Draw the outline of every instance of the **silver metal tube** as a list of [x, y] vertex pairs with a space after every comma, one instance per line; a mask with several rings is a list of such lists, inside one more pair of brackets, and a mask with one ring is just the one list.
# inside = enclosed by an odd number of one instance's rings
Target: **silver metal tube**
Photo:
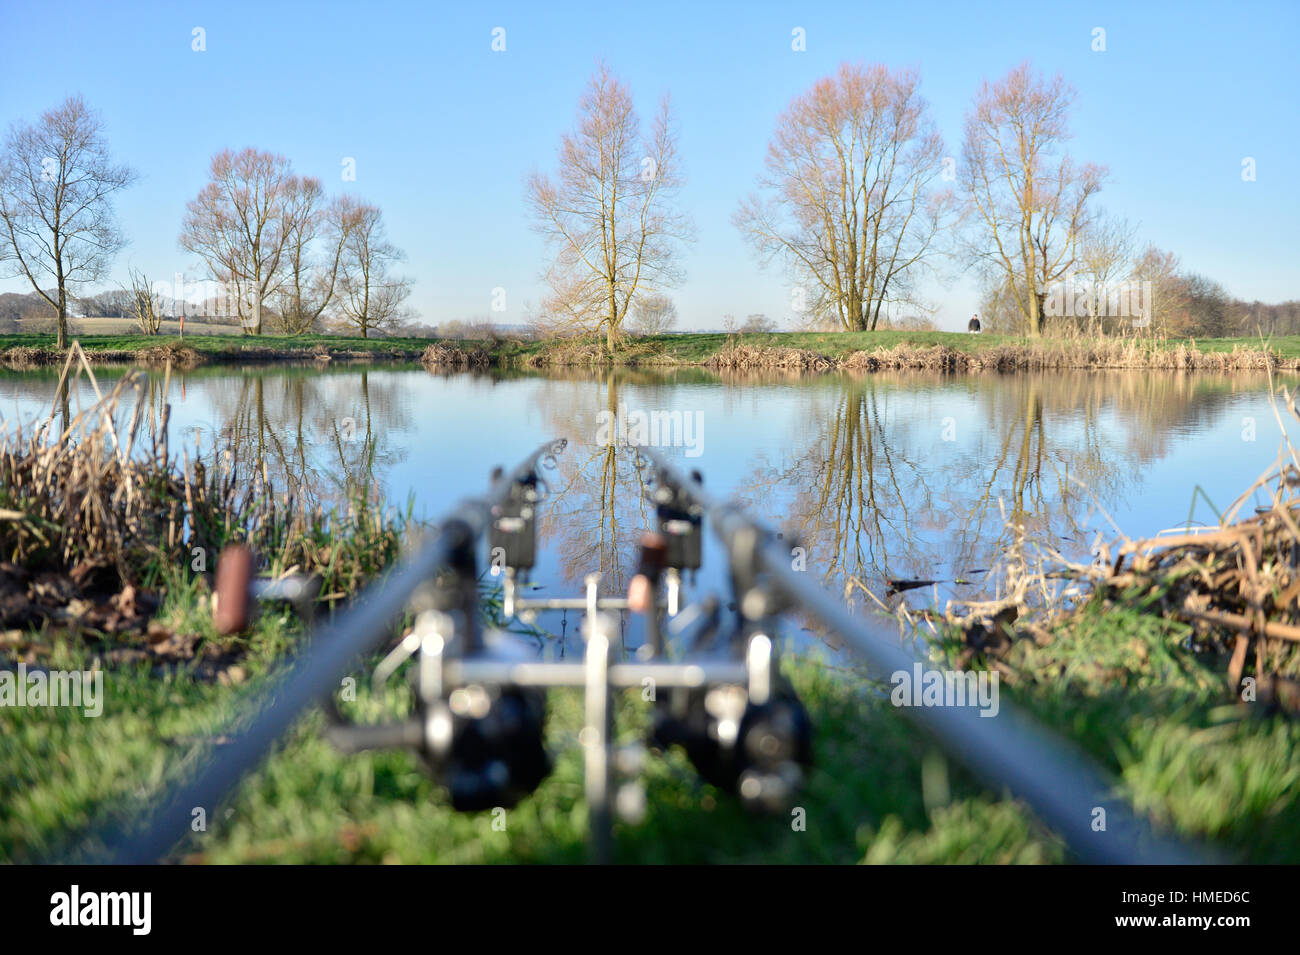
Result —
[[[444, 664], [444, 677], [448, 685], [462, 685], [476, 683], [542, 687], [572, 686], [578, 687], [586, 685], [586, 663], [522, 662], [469, 659], [448, 659]], [[749, 677], [744, 663], [711, 662], [703, 664], [646, 662], [642, 663], [611, 663], [608, 669], [609, 686], [620, 688], [638, 687], [649, 677], [658, 688], [698, 688], [709, 684], [730, 683], [745, 685]]]
[[[510, 606], [515, 613], [504, 613], [507, 617], [524, 610], [587, 610], [590, 606], [589, 598], [516, 598]], [[628, 610], [628, 602], [627, 598], [602, 597], [597, 599], [597, 609], [602, 610]]]
[[612, 749], [614, 724], [609, 679], [610, 660], [614, 625], [607, 616], [590, 618], [584, 666], [585, 678], [585, 723], [582, 733], [582, 744], [584, 749], [585, 795], [589, 817], [589, 833], [593, 860], [600, 864], [608, 864], [612, 854], [612, 801], [610, 792], [612, 783]]

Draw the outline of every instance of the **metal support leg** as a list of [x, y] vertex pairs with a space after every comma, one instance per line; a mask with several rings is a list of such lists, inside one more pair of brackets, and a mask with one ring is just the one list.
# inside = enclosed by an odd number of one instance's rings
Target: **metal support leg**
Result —
[[670, 617], [675, 616], [679, 611], [682, 585], [681, 572], [675, 568], [669, 568], [666, 572], [665, 578], [667, 609], [667, 613]]
[[612, 860], [612, 774], [614, 723], [609, 671], [614, 623], [610, 616], [602, 615], [589, 618], [585, 664], [585, 723], [581, 737], [585, 752], [585, 792], [588, 808], [591, 861], [597, 864], [609, 864]]

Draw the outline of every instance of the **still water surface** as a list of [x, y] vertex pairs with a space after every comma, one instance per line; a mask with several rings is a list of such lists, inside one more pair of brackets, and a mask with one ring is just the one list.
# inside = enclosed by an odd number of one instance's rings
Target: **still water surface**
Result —
[[[1281, 436], [1265, 377], [1102, 372], [958, 376], [887, 374], [793, 378], [721, 378], [705, 372], [570, 372], [546, 375], [432, 374], [418, 367], [327, 367], [205, 368], [183, 373], [150, 372], [143, 400], [171, 403], [172, 439], [208, 455], [215, 444], [235, 443], [242, 459], [262, 461], [277, 488], [293, 487], [309, 499], [333, 506], [357, 485], [433, 519], [484, 488], [494, 465], [511, 465], [548, 437], [567, 437], [540, 526], [542, 559], [534, 576], [541, 595], [575, 594], [587, 572], [600, 571], [610, 589], [622, 589], [634, 568], [637, 534], [652, 523], [634, 453], [620, 438], [638, 439], [637, 424], [656, 412], [679, 412], [682, 427], [657, 436], [675, 444], [664, 451], [703, 473], [713, 492], [733, 497], [804, 544], [807, 569], [838, 590], [853, 577], [886, 602], [905, 598], [914, 604], [991, 595], [996, 584], [988, 572], [1022, 525], [1029, 540], [1085, 556], [1099, 531], [1110, 540], [1118, 527], [1134, 538], [1216, 518], [1209, 502], [1222, 511], [1277, 458]], [[57, 373], [0, 372], [0, 427], [26, 426], [48, 414], [56, 395]], [[703, 584], [722, 585], [722, 555], [708, 538]], [[941, 581], [898, 598], [887, 595], [888, 580], [921, 578]], [[95, 399], [83, 380], [70, 398], [73, 411]], [[110, 387], [123, 370], [100, 370], [101, 387]]]

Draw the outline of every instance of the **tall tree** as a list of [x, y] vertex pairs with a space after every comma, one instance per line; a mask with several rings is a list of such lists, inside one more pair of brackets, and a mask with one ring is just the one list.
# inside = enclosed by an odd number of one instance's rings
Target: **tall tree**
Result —
[[363, 339], [373, 330], [384, 331], [397, 325], [404, 317], [403, 303], [410, 293], [412, 281], [408, 278], [395, 276], [390, 269], [405, 257], [388, 239], [380, 208], [363, 203], [356, 207], [343, 249], [340, 306], [343, 320], [357, 329]]
[[781, 114], [767, 153], [765, 174], [759, 179], [759, 191], [743, 202], [732, 220], [764, 259], [781, 258], [790, 270], [797, 288], [804, 290], [802, 308], [813, 323], [834, 315], [844, 330], [874, 329], [889, 304], [911, 300], [917, 275], [934, 248], [951, 201], [951, 193], [933, 188], [943, 171], [943, 143], [928, 114], [916, 71], [890, 71], [886, 66], [842, 64], [834, 75], [819, 80]]
[[1234, 332], [1240, 334], [1241, 330], [1233, 315], [1239, 308], [1225, 288], [1215, 280], [1198, 273], [1189, 273], [1177, 277], [1175, 284], [1183, 306], [1176, 330], [1183, 334], [1213, 337], [1222, 337]]
[[60, 349], [67, 347], [67, 325], [72, 296], [79, 285], [101, 279], [125, 240], [117, 228], [111, 201], [113, 194], [133, 182], [136, 174], [127, 166], [113, 162], [104, 133], [103, 123], [80, 96], [72, 96], [58, 107], [44, 113], [36, 124], [13, 124], [0, 154], [0, 265], [9, 275], [25, 277], [40, 297], [53, 308], [57, 319], [57, 344]]
[[297, 336], [311, 331], [334, 300], [339, 287], [346, 247], [353, 230], [358, 227], [366, 207], [351, 196], [341, 196], [326, 204], [319, 180], [305, 178], [297, 197], [298, 208], [290, 218], [291, 227], [284, 257], [286, 276], [273, 297], [277, 323], [283, 332]]
[[[1125, 220], [1099, 211], [1090, 221], [1080, 240], [1076, 268], [1077, 278], [1083, 280], [1086, 304], [1083, 314], [1089, 317], [1098, 331], [1106, 331], [1108, 317], [1119, 320], [1108, 323], [1122, 330], [1131, 328], [1134, 314], [1117, 315], [1113, 309], [1118, 297], [1127, 297], [1128, 290], [1119, 286], [1130, 278], [1135, 250], [1136, 230]], [[1142, 308], [1149, 311], [1150, 302], [1141, 302]]]
[[669, 100], [665, 97], [645, 138], [628, 89], [601, 64], [581, 99], [576, 129], [563, 135], [555, 178], [534, 172], [525, 186], [538, 229], [556, 255], [546, 276], [551, 292], [542, 306], [544, 324], [604, 335], [607, 350], [612, 354], [637, 292], [660, 292], [680, 280], [673, 261], [678, 244], [692, 235], [691, 221], [672, 207], [681, 182], [677, 154], [677, 136], [672, 124]]
[[1149, 244], [1132, 265], [1131, 278], [1144, 286], [1144, 299], [1149, 288], [1149, 300], [1143, 303], [1151, 316], [1151, 330], [1159, 335], [1185, 334], [1189, 331], [1184, 324], [1187, 303], [1184, 286], [1179, 277], [1180, 260], [1174, 253], [1158, 249], [1154, 244]]
[[1080, 240], [1089, 223], [1089, 201], [1100, 189], [1107, 170], [1091, 163], [1080, 167], [1061, 148], [1068, 135], [1068, 111], [1075, 94], [1059, 75], [1050, 81], [1037, 77], [1026, 62], [995, 83], [984, 81], [965, 122], [962, 179], [973, 226], [972, 256], [981, 268], [1002, 275], [1031, 334], [1040, 335], [1044, 328], [1044, 300], [1051, 286], [1072, 270], [1080, 252]]
[[225, 149], [211, 159], [210, 180], [187, 206], [179, 246], [201, 257], [216, 281], [226, 284], [245, 332], [260, 336], [264, 325], [263, 307], [284, 281], [287, 250], [311, 204], [305, 197], [319, 191], [319, 181], [299, 179], [284, 156], [248, 148], [237, 153]]

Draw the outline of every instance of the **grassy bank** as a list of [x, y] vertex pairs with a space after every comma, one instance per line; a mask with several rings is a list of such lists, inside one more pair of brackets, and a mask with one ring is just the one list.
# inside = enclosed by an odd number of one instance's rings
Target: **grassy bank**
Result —
[[[1046, 863], [1065, 861], [1063, 846], [1022, 805], [980, 786], [944, 756], [866, 678], [822, 660], [791, 661], [789, 671], [814, 720], [816, 765], [799, 800], [808, 825], [798, 832], [787, 817], [750, 816], [731, 798], [700, 782], [682, 753], [649, 754], [644, 769], [649, 814], [640, 826], [618, 826], [615, 857], [621, 862]], [[1043, 646], [1024, 644], [1013, 659], [1015, 672], [1027, 675], [1003, 689], [1050, 727], [1085, 748], [1119, 779], [1119, 791], [1149, 817], [1187, 836], [1207, 839], [1230, 859], [1292, 863], [1300, 861], [1300, 727], [1280, 714], [1223, 705], [1220, 677], [1209, 663], [1184, 650], [1186, 630], [1131, 606], [1089, 609]], [[504, 831], [490, 813], [458, 814], [411, 754], [395, 750], [340, 756], [322, 740], [320, 714], [306, 715], [265, 766], [245, 781], [231, 800], [175, 850], [176, 861], [217, 863], [462, 862], [578, 862], [585, 858], [579, 694], [568, 690], [550, 694], [547, 741], [557, 766], [536, 793], [506, 814]], [[161, 669], [140, 663], [108, 667], [104, 715], [89, 719], [72, 710], [0, 708], [0, 788], [11, 795], [0, 804], [0, 860], [23, 862], [71, 855], [94, 859], [83, 838], [141, 810], [221, 743], [249, 695], [264, 685], [278, 659], [271, 654], [248, 659], [238, 680], [202, 680], [188, 667]], [[369, 722], [410, 711], [411, 693], [399, 680], [377, 697], [361, 679], [351, 714]], [[635, 693], [619, 700], [619, 732], [627, 742], [643, 737], [648, 710]], [[265, 642], [274, 629], [280, 647], [300, 645], [299, 625], [289, 614], [265, 616], [254, 639]], [[48, 665], [74, 669], [94, 665], [93, 651], [62, 640], [51, 647]], [[171, 612], [198, 620], [203, 609], [178, 595]]]
[[[161, 363], [168, 360], [184, 364], [221, 363], [245, 363], [339, 359], [416, 361], [430, 342], [426, 339], [365, 339], [337, 336], [311, 335], [293, 337], [279, 336], [246, 336], [235, 334], [202, 334], [185, 336], [103, 335], [84, 335], [77, 338], [91, 361]], [[60, 364], [64, 357], [55, 347], [53, 335], [0, 335], [0, 362], [13, 366]]]
[[[922, 369], [959, 372], [1113, 368], [1226, 371], [1300, 368], [1300, 336], [1279, 337], [1262, 343], [1259, 339], [1030, 339], [1008, 336], [931, 332], [880, 331], [851, 333], [677, 334], [627, 339], [612, 363], [635, 366], [699, 366], [716, 370], [861, 371]], [[536, 368], [552, 366], [597, 366], [611, 363], [599, 343], [581, 340], [529, 340], [510, 338], [467, 341], [392, 338], [372, 339], [319, 335], [291, 337], [207, 334], [186, 336], [88, 335], [78, 339], [92, 361], [158, 364], [249, 363], [283, 361], [424, 361], [429, 368]], [[17, 368], [62, 362], [51, 335], [0, 335], [0, 362]]]

